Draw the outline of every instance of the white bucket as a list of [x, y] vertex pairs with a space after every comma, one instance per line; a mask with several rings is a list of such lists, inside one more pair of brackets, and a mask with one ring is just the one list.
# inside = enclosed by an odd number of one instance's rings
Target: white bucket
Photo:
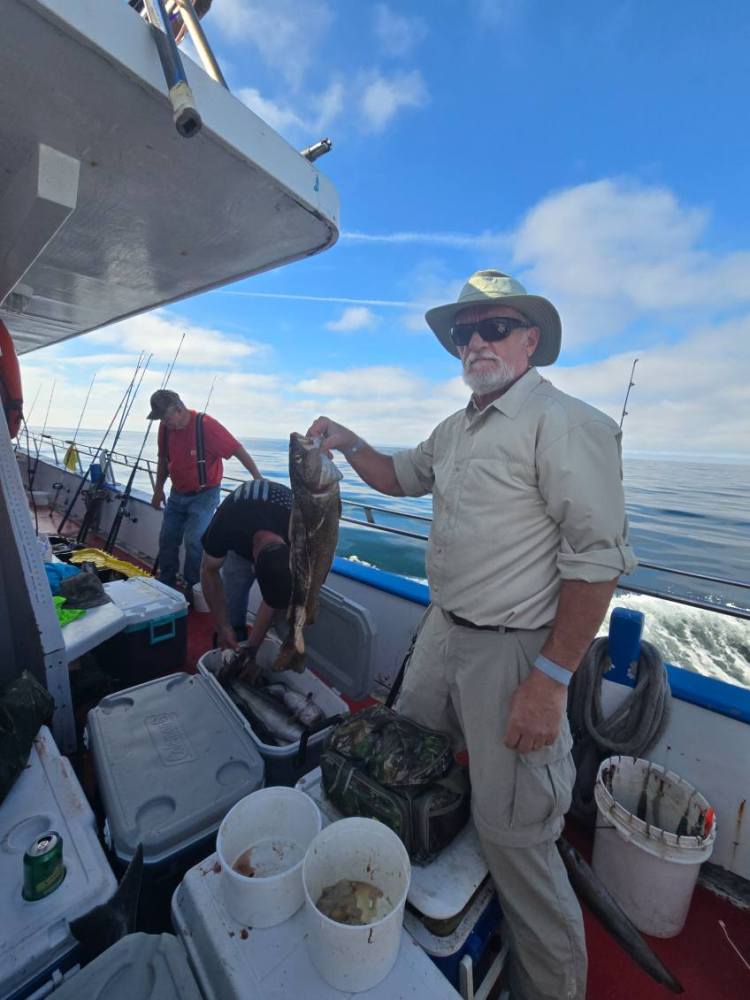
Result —
[[[308, 946], [311, 958], [320, 975], [335, 989], [350, 992], [359, 992], [372, 988], [389, 974], [399, 953], [404, 910], [411, 874], [409, 857], [401, 840], [385, 825], [376, 820], [354, 817], [332, 823], [317, 836], [308, 849], [303, 868], [303, 878], [308, 924]], [[360, 926], [351, 926], [332, 920], [318, 910], [316, 904], [324, 889], [343, 879], [372, 883], [383, 893], [391, 908], [384, 916], [372, 923]]]
[[599, 768], [595, 789], [599, 818], [595, 835], [592, 868], [641, 932], [666, 939], [678, 934], [684, 926], [701, 863], [711, 856], [716, 834], [716, 824], [708, 802], [692, 785], [674, 773], [646, 760], [617, 756], [603, 761]]
[[[238, 802], [226, 815], [220, 826], [217, 837], [217, 853], [222, 869], [222, 892], [227, 911], [236, 921], [249, 927], [272, 927], [290, 918], [303, 903], [302, 866], [307, 848], [321, 829], [321, 817], [315, 802], [304, 793], [292, 788], [274, 786], [258, 790]], [[253, 874], [240, 874], [232, 867], [247, 851], [246, 860]]]
[[210, 610], [202, 591], [202, 587], [200, 583], [194, 584], [192, 589], [193, 603], [193, 609], [198, 612], [203, 613], [209, 613]]

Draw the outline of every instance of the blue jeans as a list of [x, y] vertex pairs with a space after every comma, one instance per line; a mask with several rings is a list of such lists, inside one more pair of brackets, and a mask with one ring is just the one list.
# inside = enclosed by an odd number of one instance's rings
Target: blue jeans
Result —
[[202, 552], [201, 539], [219, 503], [220, 497], [220, 486], [208, 488], [190, 497], [172, 490], [167, 501], [159, 538], [159, 580], [174, 588], [179, 568], [179, 546], [184, 542], [185, 550], [183, 577], [186, 584], [191, 587], [199, 581]]
[[255, 579], [253, 562], [230, 550], [227, 554], [220, 571], [224, 590], [229, 623], [238, 635], [239, 639], [247, 638], [247, 612], [249, 593]]

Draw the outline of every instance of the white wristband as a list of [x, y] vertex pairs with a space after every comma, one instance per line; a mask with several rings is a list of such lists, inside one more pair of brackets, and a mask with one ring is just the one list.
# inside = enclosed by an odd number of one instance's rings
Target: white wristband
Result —
[[344, 451], [344, 455], [347, 457], [352, 454], [355, 454], [364, 447], [365, 441], [358, 436], [353, 445], [349, 448]]
[[534, 666], [550, 678], [567, 687], [570, 683], [573, 675], [573, 672], [557, 664], [541, 654], [534, 660]]

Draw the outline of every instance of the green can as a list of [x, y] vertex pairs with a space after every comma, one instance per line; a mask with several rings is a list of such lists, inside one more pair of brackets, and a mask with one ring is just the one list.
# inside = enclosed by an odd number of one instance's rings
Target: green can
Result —
[[23, 898], [29, 901], [35, 901], [45, 897], [57, 889], [65, 877], [66, 871], [63, 861], [63, 839], [56, 831], [50, 831], [37, 838], [25, 853], [23, 861], [24, 871]]

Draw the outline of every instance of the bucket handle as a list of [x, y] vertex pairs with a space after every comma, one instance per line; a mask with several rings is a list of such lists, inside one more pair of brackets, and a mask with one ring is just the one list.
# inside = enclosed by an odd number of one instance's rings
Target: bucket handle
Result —
[[[158, 643], [174, 638], [176, 633], [175, 619], [170, 616], [166, 616], [149, 622], [149, 645], [152, 646]], [[159, 631], [163, 626], [165, 631]]]

